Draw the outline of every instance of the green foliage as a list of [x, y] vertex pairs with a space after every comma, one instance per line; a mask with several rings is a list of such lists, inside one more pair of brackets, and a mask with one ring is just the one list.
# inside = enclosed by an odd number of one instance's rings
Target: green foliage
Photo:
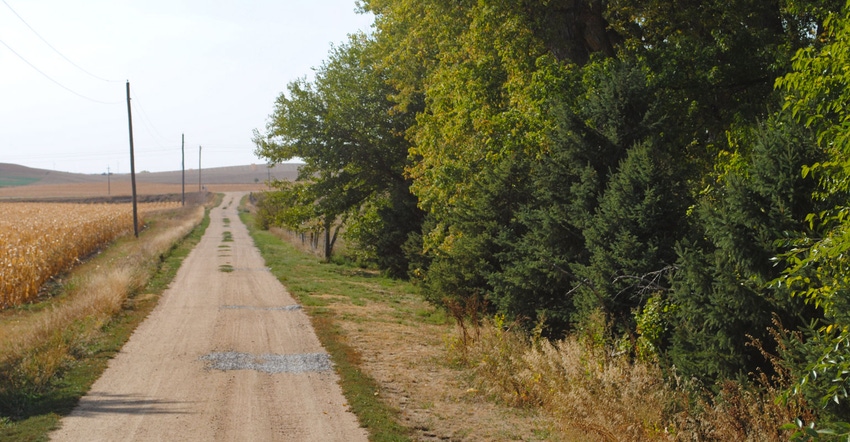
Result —
[[312, 202], [319, 196], [315, 194], [313, 188], [303, 182], [296, 182], [280, 181], [274, 183], [275, 191], [265, 192], [258, 203], [259, 213], [257, 220], [259, 226], [266, 229], [270, 226], [282, 226], [297, 232], [312, 231], [317, 227], [314, 221], [321, 216], [320, 208]]
[[330, 235], [332, 227], [336, 232], [349, 216], [359, 213], [363, 207], [371, 204], [380, 206], [380, 222], [370, 225], [371, 231], [365, 231], [366, 223], [357, 228], [363, 242], [381, 236], [382, 242], [376, 245], [374, 257], [394, 274], [402, 274], [406, 266], [401, 246], [410, 232], [418, 231], [421, 215], [415, 208], [414, 197], [409, 193], [410, 182], [403, 177], [408, 145], [403, 133], [412, 122], [410, 114], [393, 111], [393, 103], [388, 99], [394, 92], [377, 63], [374, 41], [364, 35], [352, 35], [347, 44], [332, 49], [329, 60], [316, 72], [316, 79], [312, 83], [302, 79], [288, 84], [289, 94], [282, 94], [278, 99], [264, 135], [255, 130], [256, 154], [274, 163], [298, 157], [306, 163], [300, 170], [298, 183], [275, 182], [278, 191], [265, 199], [260, 219], [261, 224], [277, 223], [296, 230], [323, 230], [326, 234], [326, 254], [328, 259], [336, 234]]
[[[282, 189], [275, 203], [291, 209], [269, 210], [263, 218], [294, 226], [348, 214], [348, 237], [361, 244], [362, 255], [394, 275], [409, 270], [431, 302], [458, 306], [480, 298], [491, 312], [548, 336], [560, 336], [602, 314], [615, 341], [632, 343], [639, 358], [659, 357], [685, 375], [707, 382], [772, 370], [760, 348], [746, 345], [751, 337], [767, 343], [774, 319], [794, 331], [812, 322], [835, 340], [850, 329], [845, 256], [850, 248], [850, 210], [845, 202], [850, 185], [850, 121], [846, 112], [849, 56], [847, 12], [836, 16], [843, 0], [723, 0], [499, 1], [364, 0], [361, 7], [376, 14], [375, 34], [336, 49], [312, 82], [296, 81], [279, 101], [266, 137], [257, 136], [258, 152], [273, 161], [295, 156], [305, 159], [304, 184]], [[829, 358], [824, 357], [829, 339], [815, 333], [788, 360], [801, 378], [811, 371], [843, 377], [826, 366], [843, 344], [833, 341]], [[821, 385], [806, 397], [838, 393]], [[785, 98], [784, 111], [774, 112], [774, 103]], [[785, 272], [781, 285], [770, 283]], [[768, 353], [779, 349], [764, 343]]]
[[[363, 263], [374, 263], [392, 277], [408, 277], [410, 254], [415, 252], [405, 248], [411, 235], [421, 230], [424, 214], [416, 205], [416, 201], [406, 188], [399, 187], [391, 194], [380, 194], [364, 204], [360, 211], [349, 223], [345, 236], [358, 245], [356, 254]], [[421, 242], [416, 251], [421, 250]]]
[[810, 44], [814, 38], [810, 30], [817, 20], [811, 4], [835, 5], [835, 1], [802, 1], [793, 0], [774, 2], [758, 0], [688, 0], [673, 2], [661, 0], [615, 0], [610, 3], [609, 12], [613, 27], [626, 37], [625, 45], [644, 60], [668, 92], [667, 102], [681, 113], [671, 115], [689, 127], [699, 127], [702, 133], [693, 134], [699, 142], [710, 146], [719, 141], [731, 122], [750, 121], [752, 115], [766, 115], [765, 98], [771, 94], [773, 80], [787, 70], [789, 60], [797, 48]]
[[672, 246], [687, 196], [680, 177], [686, 163], [675, 164], [664, 150], [665, 143], [653, 140], [653, 132], [664, 118], [655, 105], [655, 96], [642, 66], [619, 60], [596, 60], [584, 66], [581, 86], [560, 89], [560, 95], [550, 95], [546, 104], [553, 126], [547, 151], [535, 159], [526, 159], [528, 173], [527, 198], [515, 212], [516, 223], [499, 235], [501, 271], [490, 276], [494, 286], [493, 296], [502, 311], [535, 321], [545, 315], [553, 332], [560, 333], [571, 322], [601, 308], [620, 325], [619, 332], [628, 332], [632, 308], [639, 307], [647, 291], [657, 290], [665, 279], [660, 273], [653, 284], [643, 276], [669, 267], [674, 257]]
[[[790, 57], [791, 50], [812, 39], [799, 29], [814, 20], [815, 9], [802, 4], [779, 8], [756, 1], [678, 3], [617, 1], [605, 7], [600, 3], [458, 2], [371, 0], [364, 6], [377, 14], [376, 37], [398, 109], [419, 111], [408, 133], [413, 142], [408, 172], [420, 207], [429, 212], [429, 227], [421, 236], [422, 254], [415, 268], [435, 300], [484, 294], [496, 310], [533, 323], [543, 315], [562, 331], [578, 312], [604, 307], [628, 328], [633, 326], [630, 312], [644, 301], [646, 276], [670, 268], [676, 258], [672, 246], [689, 229], [685, 211], [713, 168], [716, 151], [729, 148], [724, 139], [729, 126], [765, 115], [773, 77]], [[593, 53], [612, 58], [619, 43], [619, 59], [592, 57]], [[564, 26], [561, 35], [552, 29], [553, 20]], [[637, 144], [648, 151], [642, 158], [636, 149]], [[596, 25], [613, 25], [599, 33]], [[653, 280], [663, 290], [664, 278]]]
[[589, 193], [588, 188], [595, 189], [595, 175], [588, 166], [581, 167], [571, 160], [574, 150], [564, 148], [553, 152], [545, 157], [530, 171], [527, 200], [521, 194], [514, 197], [521, 204], [513, 211], [517, 221], [507, 229], [503, 227], [496, 238], [502, 249], [496, 256], [502, 269], [489, 275], [494, 288], [491, 299], [501, 311], [526, 321], [528, 325], [535, 323], [542, 317], [546, 318], [549, 333], [559, 334], [567, 328], [575, 311], [571, 289], [578, 282], [571, 265], [587, 257], [579, 224], [585, 218], [583, 206]]
[[[850, 99], [850, 91], [847, 86], [850, 81], [850, 72], [847, 68], [850, 63], [850, 54], [847, 50], [850, 45], [850, 14], [845, 10], [850, 6], [846, 6], [843, 15], [835, 14], [829, 15], [823, 23], [827, 30], [822, 39], [826, 42], [821, 48], [811, 47], [800, 50], [794, 58], [793, 66], [794, 70], [776, 80], [777, 87], [788, 92], [784, 107], [791, 110], [794, 116], [818, 132], [818, 143], [831, 151], [835, 160], [846, 164], [847, 154], [850, 150], [850, 113], [846, 107]], [[846, 180], [829, 184], [841, 190], [847, 190]], [[847, 176], [847, 168], [841, 173]]]
[[[491, 294], [493, 284], [487, 278], [500, 272], [496, 255], [502, 251], [500, 236], [510, 234], [509, 226], [518, 207], [525, 202], [528, 190], [524, 187], [528, 161], [548, 148], [552, 123], [547, 107], [558, 100], [567, 68], [546, 54], [542, 44], [532, 33], [529, 16], [509, 2], [446, 4], [442, 2], [372, 2], [368, 5], [381, 14], [378, 19], [379, 39], [388, 51], [387, 59], [392, 61], [391, 77], [401, 94], [398, 106], [416, 106], [418, 97], [425, 97], [415, 128], [411, 130], [413, 163], [408, 170], [419, 205], [429, 213], [428, 229], [421, 236], [421, 253], [414, 269], [422, 278], [429, 296], [435, 301]], [[406, 70], [415, 63], [415, 70]]]
[[669, 325], [669, 318], [675, 308], [662, 296], [662, 292], [656, 292], [648, 298], [641, 309], [635, 314], [635, 331], [638, 336], [635, 343], [635, 357], [640, 361], [648, 362], [657, 360], [660, 356], [662, 348], [666, 347], [664, 339], [667, 335]]
[[806, 215], [816, 207], [810, 196], [817, 183], [800, 175], [802, 166], [818, 158], [819, 152], [810, 132], [781, 117], [775, 117], [756, 129], [740, 131], [731, 135], [734, 145], [747, 145], [750, 152], [730, 161], [733, 166], [723, 167], [715, 185], [706, 191], [695, 211], [697, 229], [692, 241], [682, 241], [679, 250], [679, 271], [675, 277], [671, 300], [678, 308], [674, 320], [671, 356], [678, 369], [687, 376], [696, 376], [708, 381], [754, 372], [758, 368], [768, 371], [769, 365], [756, 348], [746, 345], [751, 337], [771, 343], [767, 330], [775, 316], [787, 327], [802, 326], [801, 317], [814, 317], [816, 312], [789, 298], [787, 290], [768, 286], [771, 280], [779, 276], [783, 267], [772, 262], [772, 258], [784, 250], [776, 240], [803, 228]]
[[673, 245], [682, 227], [683, 201], [681, 184], [677, 182], [671, 160], [647, 143], [641, 143], [631, 148], [618, 169], [611, 177], [593, 217], [584, 232], [590, 261], [579, 271], [587, 280], [587, 291], [591, 291], [595, 301], [623, 326], [622, 334], [634, 329], [631, 319], [631, 311], [643, 305], [649, 294], [666, 288], [665, 271], [669, 271], [675, 259]]
[[803, 346], [804, 361], [802, 375], [794, 392], [815, 400], [822, 408], [820, 428], [847, 435], [848, 397], [847, 389], [850, 385], [850, 303], [847, 253], [850, 249], [850, 222], [846, 200], [850, 171], [850, 114], [846, 106], [850, 96], [848, 64], [850, 49], [850, 1], [841, 13], [830, 15], [825, 21], [824, 44], [818, 48], [809, 48], [799, 51], [794, 60], [794, 71], [777, 80], [776, 85], [787, 92], [786, 107], [802, 123], [816, 131], [818, 142], [828, 156], [825, 161], [811, 162], [803, 173], [818, 178], [820, 189], [815, 195], [828, 206], [826, 210], [813, 211], [808, 218], [809, 224], [820, 234], [802, 236], [788, 242], [793, 248], [784, 255], [787, 267], [782, 278], [777, 280], [778, 285], [792, 290], [794, 295], [824, 312], [823, 321], [810, 330], [808, 340]]

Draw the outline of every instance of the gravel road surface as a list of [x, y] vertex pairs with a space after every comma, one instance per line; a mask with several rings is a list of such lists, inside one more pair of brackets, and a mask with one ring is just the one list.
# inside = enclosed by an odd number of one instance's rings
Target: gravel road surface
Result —
[[320, 344], [305, 314], [275, 277], [271, 275], [238, 216], [237, 207], [241, 193], [227, 193], [222, 204], [211, 211], [211, 223], [199, 244], [187, 257], [169, 289], [163, 295], [157, 307], [140, 326], [76, 409], [61, 421], [61, 428], [50, 435], [56, 441], [366, 441], [368, 435], [348, 408], [329, 357]]

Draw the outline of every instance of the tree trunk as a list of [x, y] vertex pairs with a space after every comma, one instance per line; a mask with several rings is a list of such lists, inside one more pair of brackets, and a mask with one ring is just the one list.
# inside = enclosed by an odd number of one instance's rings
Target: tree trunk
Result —
[[330, 216], [325, 218], [324, 232], [325, 236], [324, 249], [324, 258], [326, 262], [330, 262], [333, 244], [331, 241], [331, 228], [333, 219]]

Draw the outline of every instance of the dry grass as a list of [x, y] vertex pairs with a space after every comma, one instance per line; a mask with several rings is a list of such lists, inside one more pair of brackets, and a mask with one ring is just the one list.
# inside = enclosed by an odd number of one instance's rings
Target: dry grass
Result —
[[506, 328], [497, 319], [496, 323], [483, 325], [464, 350], [461, 338], [452, 343], [457, 360], [473, 370], [475, 386], [490, 398], [519, 407], [540, 408], [556, 417], [563, 430], [579, 428], [585, 432], [588, 440], [603, 440], [608, 441], [666, 439], [671, 429], [665, 411], [672, 391], [663, 384], [661, 370], [654, 364], [632, 362], [625, 356], [615, 355], [596, 345], [589, 339], [574, 337], [555, 342], [542, 339], [530, 339]]
[[85, 346], [120, 309], [130, 294], [144, 286], [154, 270], [150, 266], [178, 240], [188, 234], [203, 217], [204, 207], [185, 209], [185, 216], [163, 217], [157, 230], [141, 236], [139, 240], [127, 240], [97, 261], [85, 264], [88, 268], [66, 282], [64, 295], [41, 310], [7, 312], [0, 324], [0, 393], [11, 391], [39, 392], [55, 374], [79, 352], [85, 351]]
[[[626, 354], [616, 353], [593, 337], [579, 334], [557, 342], [531, 337], [511, 330], [497, 318], [494, 322], [486, 322], [471, 333], [467, 331], [450, 343], [450, 352], [457, 362], [471, 370], [471, 383], [491, 399], [518, 407], [543, 410], [556, 418], [563, 432], [579, 428], [586, 433], [582, 440], [621, 441], [669, 440], [674, 441], [763, 441], [788, 440], [791, 432], [779, 430], [780, 426], [806, 414], [804, 404], [794, 402], [785, 404], [778, 400], [784, 380], [761, 376], [758, 385], [745, 385], [731, 381], [723, 383], [718, 394], [713, 395], [682, 382], [676, 385], [666, 382], [661, 368], [656, 363], [636, 361]], [[463, 336], [473, 337], [464, 343]]]
[[677, 429], [677, 440], [686, 441], [770, 441], [791, 440], [792, 431], [778, 429], [781, 425], [793, 422], [798, 416], [809, 422], [814, 421], [814, 417], [804, 404], [793, 399], [787, 404], [778, 399], [782, 391], [774, 385], [762, 385], [758, 388], [743, 385], [734, 381], [725, 381], [721, 386], [719, 394], [710, 399], [702, 398], [698, 400], [689, 408], [684, 409], [674, 416]]

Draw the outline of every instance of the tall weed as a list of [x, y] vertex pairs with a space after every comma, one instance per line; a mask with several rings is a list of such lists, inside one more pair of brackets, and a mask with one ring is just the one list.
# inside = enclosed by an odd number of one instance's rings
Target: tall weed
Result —
[[540, 408], [557, 418], [565, 431], [579, 429], [585, 432], [588, 440], [619, 441], [762, 441], [787, 440], [792, 433], [779, 427], [807, 413], [804, 403], [779, 401], [784, 380], [760, 375], [756, 382], [725, 381], [715, 395], [691, 382], [676, 378], [674, 370], [664, 371], [656, 361], [638, 360], [604, 339], [596, 323], [562, 340], [552, 341], [541, 338], [539, 333], [526, 333], [506, 324], [502, 316], [461, 327], [461, 335], [450, 343], [450, 357], [470, 370], [475, 388], [490, 398], [519, 407]]

